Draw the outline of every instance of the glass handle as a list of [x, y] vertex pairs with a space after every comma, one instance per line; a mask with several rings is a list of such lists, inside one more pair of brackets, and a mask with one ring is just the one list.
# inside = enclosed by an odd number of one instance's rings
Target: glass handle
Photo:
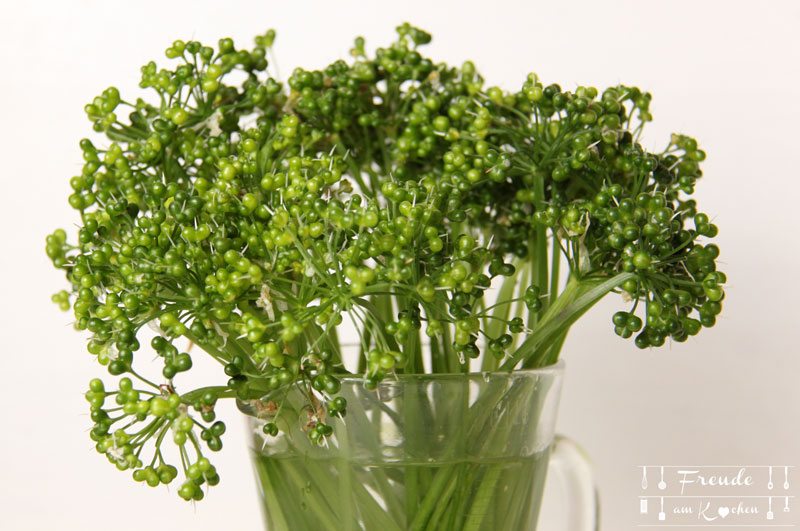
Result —
[[597, 491], [595, 485], [593, 468], [586, 454], [576, 443], [565, 437], [556, 435], [552, 446], [538, 527], [538, 531], [597, 531], [599, 527], [599, 508]]

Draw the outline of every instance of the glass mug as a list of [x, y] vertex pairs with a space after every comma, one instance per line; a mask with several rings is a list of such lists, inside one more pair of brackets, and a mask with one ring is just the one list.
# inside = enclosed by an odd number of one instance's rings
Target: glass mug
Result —
[[[487, 373], [402, 375], [381, 382], [375, 390], [367, 390], [360, 377], [342, 377], [340, 395], [347, 400], [346, 416], [328, 415], [325, 408], [299, 386], [239, 404], [253, 433], [251, 450], [268, 531], [453, 531], [457, 530], [488, 531], [586, 531], [598, 529], [597, 499], [590, 465], [579, 448], [567, 439], [553, 435], [563, 373], [562, 362], [542, 369]], [[319, 419], [332, 427], [334, 433], [321, 444], [312, 443], [307, 432]], [[274, 420], [281, 430], [275, 438], [263, 432], [263, 425]]]

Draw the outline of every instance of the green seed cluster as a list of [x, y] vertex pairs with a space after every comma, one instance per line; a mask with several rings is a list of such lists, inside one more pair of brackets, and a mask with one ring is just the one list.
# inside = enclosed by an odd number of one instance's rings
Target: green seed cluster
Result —
[[[200, 449], [219, 450], [225, 426], [214, 418], [218, 398], [250, 400], [299, 385], [309, 394], [308, 435], [321, 444], [333, 431], [325, 418], [346, 414], [346, 402], [338, 394], [345, 369], [336, 329], [346, 318], [356, 323], [361, 351], [358, 370], [371, 390], [393, 374], [425, 372], [424, 355], [432, 372], [466, 372], [473, 358], [486, 370], [539, 366], [554, 362], [570, 325], [604, 294], [618, 289], [632, 302], [631, 310], [613, 315], [614, 330], [643, 348], [685, 339], [714, 324], [724, 296], [725, 275], [715, 269], [720, 249], [699, 240], [716, 236], [717, 229], [691, 199], [705, 155], [693, 138], [676, 134], [662, 153], [647, 152], [638, 141], [644, 124], [652, 119], [649, 94], [633, 87], [563, 89], [530, 73], [516, 93], [488, 86], [470, 61], [457, 68], [425, 58], [418, 49], [431, 35], [404, 23], [395, 42], [368, 57], [361, 38], [356, 39], [350, 62], [339, 60], [322, 70], [295, 69], [285, 85], [269, 75], [267, 57], [275, 32], [258, 37], [252, 50], [237, 49], [230, 39], [221, 39], [216, 49], [194, 42], [175, 41], [165, 52], [177, 64], [173, 70], [144, 65], [140, 85], [157, 97], [126, 102], [115, 87], [108, 88], [84, 109], [103, 141], [80, 140], [85, 165], [71, 181], [70, 205], [80, 213], [81, 225], [74, 244], [60, 228], [47, 237], [46, 253], [65, 272], [71, 289], [54, 294], [53, 301], [74, 313], [76, 328], [92, 334], [87, 348], [113, 376], [128, 374], [144, 386], [135, 390], [127, 375], [110, 394], [94, 379], [88, 392], [98, 450], [149, 486], [173, 481], [179, 469], [166, 463], [160, 446], [169, 432], [178, 449], [185, 481], [178, 493], [187, 500], [198, 500], [220, 478]], [[180, 393], [174, 379], [192, 368], [192, 356], [175, 344], [189, 341], [221, 364], [227, 383]], [[133, 369], [140, 331], [147, 324], [160, 331], [149, 345], [163, 362], [163, 385], [152, 383]], [[280, 406], [266, 412], [265, 434], [278, 436]], [[566, 286], [558, 284], [560, 260], [569, 264]], [[140, 455], [147, 445], [153, 461], [145, 467]], [[496, 301], [486, 300], [491, 286], [500, 284]], [[105, 407], [105, 399], [113, 394], [117, 405]]]
[[[188, 414], [180, 396], [167, 388], [163, 388], [160, 394], [134, 389], [130, 377], [120, 379], [117, 391], [107, 392], [101, 379], [93, 379], [85, 396], [90, 405], [92, 419], [95, 423], [90, 433], [91, 438], [96, 442], [96, 449], [120, 470], [133, 470], [133, 479], [138, 482], [144, 482], [152, 487], [170, 484], [178, 475], [177, 468], [166, 463], [160, 448], [161, 443], [169, 431], [179, 449], [187, 480], [180, 488], [179, 495], [187, 500], [201, 500], [205, 494], [199, 487], [205, 483], [211, 486], [219, 483], [219, 477], [209, 460], [203, 456], [193, 430], [198, 423]], [[220, 436], [225, 432], [225, 423], [217, 422], [201, 431], [201, 438], [206, 441], [210, 450], [217, 451], [221, 448]], [[155, 451], [150, 463], [145, 466], [140, 456], [150, 440], [154, 440]], [[185, 447], [189, 438], [196, 449], [196, 458], [193, 463]], [[116, 407], [104, 408], [105, 400], [114, 395]]]

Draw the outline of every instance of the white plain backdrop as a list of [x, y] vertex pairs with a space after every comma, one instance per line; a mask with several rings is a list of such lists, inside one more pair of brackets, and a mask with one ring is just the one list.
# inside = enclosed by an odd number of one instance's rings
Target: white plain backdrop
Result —
[[[175, 493], [135, 484], [94, 452], [83, 393], [90, 378], [105, 373], [84, 349], [84, 341], [48, 297], [64, 286], [63, 275], [52, 268], [44, 252], [44, 236], [59, 226], [73, 230], [78, 218], [68, 205], [69, 179], [81, 166], [78, 140], [91, 131], [82, 106], [112, 83], [130, 100], [138, 95], [139, 67], [152, 59], [164, 62], [163, 51], [176, 37], [210, 42], [229, 35], [242, 46], [272, 26], [278, 33], [275, 50], [284, 79], [294, 66], [322, 67], [347, 53], [356, 34], [366, 36], [368, 49], [391, 42], [395, 26], [407, 20], [434, 34], [427, 55], [453, 63], [472, 59], [490, 83], [515, 90], [530, 70], [569, 89], [581, 84], [602, 87], [622, 82], [652, 91], [655, 121], [645, 131], [644, 143], [650, 148], [663, 147], [672, 131], [695, 136], [709, 155], [695, 196], [720, 227], [718, 240], [729, 281], [723, 316], [716, 327], [683, 344], [643, 352], [613, 334], [609, 316], [622, 302], [612, 297], [593, 310], [572, 330], [563, 352], [568, 367], [558, 430], [580, 442], [595, 461], [605, 530], [633, 529], [642, 464], [800, 464], [800, 350], [796, 342], [800, 308], [798, 231], [800, 111], [800, 4], [789, 1], [587, 1], [379, 2], [87, 1], [6, 3], [0, 7], [0, 180], [2, 303], [0, 307], [0, 528], [8, 530], [85, 530], [101, 524], [116, 530], [257, 530], [262, 526], [242, 428], [232, 407], [220, 413], [229, 426], [223, 451], [215, 457], [223, 481], [197, 507], [183, 502]], [[223, 378], [218, 368], [200, 368], [204, 379]]]

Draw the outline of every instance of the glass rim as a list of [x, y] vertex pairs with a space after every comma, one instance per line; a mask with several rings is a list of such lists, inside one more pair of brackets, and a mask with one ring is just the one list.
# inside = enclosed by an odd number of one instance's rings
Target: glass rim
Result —
[[[555, 363], [547, 366], [531, 369], [480, 371], [464, 373], [460, 372], [436, 373], [401, 374], [387, 375], [378, 385], [389, 385], [406, 381], [432, 381], [445, 380], [449, 381], [484, 380], [488, 379], [543, 376], [548, 375], [558, 376], [564, 373], [565, 362], [561, 359]], [[358, 383], [366, 380], [363, 375], [335, 375], [342, 382], [353, 382]]]

